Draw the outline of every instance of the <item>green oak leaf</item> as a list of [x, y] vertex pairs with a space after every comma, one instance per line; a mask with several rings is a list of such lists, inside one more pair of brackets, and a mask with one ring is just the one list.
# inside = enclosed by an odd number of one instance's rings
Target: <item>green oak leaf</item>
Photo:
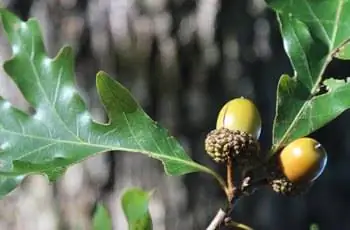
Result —
[[[350, 59], [349, 33], [350, 29], [348, 25], [350, 18], [349, 9], [350, 11], [350, 3], [346, 0], [317, 0], [319, 1], [311, 0], [266, 0], [267, 3], [280, 15], [288, 16], [300, 21], [309, 31], [313, 39], [318, 40], [326, 45], [324, 48], [328, 47], [335, 57], [343, 59]], [[304, 44], [301, 43], [300, 46], [304, 46]]]
[[[278, 103], [282, 102], [290, 105], [289, 109], [280, 110], [278, 115], [287, 120], [293, 119], [293, 114], [289, 112], [303, 107], [298, 114], [298, 118], [290, 131], [289, 138], [288, 140], [293, 140], [303, 135], [304, 133], [319, 129], [326, 122], [330, 121], [347, 109], [350, 108], [350, 83], [344, 80], [327, 79], [322, 83], [327, 87], [327, 92], [318, 96], [315, 96], [306, 100], [302, 97], [308, 92], [302, 88], [298, 88], [300, 86], [295, 79], [290, 77], [287, 75], [282, 75], [279, 82]], [[293, 95], [298, 95], [298, 97], [294, 97]]]
[[97, 206], [96, 210], [93, 217], [93, 230], [112, 230], [112, 224], [110, 215], [108, 211], [104, 205], [100, 203]]
[[104, 125], [93, 120], [77, 90], [74, 79], [74, 66], [73, 53], [71, 47], [65, 47], [61, 49], [57, 56], [53, 59], [47, 56], [38, 23], [34, 18], [24, 22], [5, 9], [0, 9], [0, 14], [4, 29], [12, 49], [13, 57], [4, 63], [4, 68], [7, 74], [11, 77], [33, 109], [32, 113], [26, 113], [12, 106], [10, 102], [0, 98], [0, 195], [5, 195], [15, 187], [26, 174], [33, 173], [39, 173], [46, 174], [50, 180], [56, 179], [69, 165], [77, 163], [94, 154], [111, 150], [120, 150], [130, 152], [138, 152], [162, 161], [166, 173], [170, 175], [180, 175], [200, 171], [212, 174], [223, 186], [224, 182], [221, 177], [211, 170], [193, 161], [186, 153], [180, 144], [169, 133], [146, 114], [135, 100], [127, 89], [103, 72], [98, 72], [96, 81], [98, 93], [109, 117], [109, 122]]
[[342, 102], [346, 99], [341, 97], [345, 92], [350, 90], [348, 84], [343, 82], [342, 93], [338, 91], [330, 91], [324, 94], [320, 91], [323, 79], [323, 75], [326, 68], [330, 61], [335, 57], [349, 59], [350, 57], [346, 52], [350, 36], [350, 27], [347, 26], [350, 21], [350, 2], [342, 0], [267, 0], [267, 3], [276, 11], [281, 33], [283, 38], [284, 47], [294, 69], [294, 77], [290, 77], [283, 75], [280, 79], [277, 90], [276, 111], [273, 128], [273, 145], [271, 153], [275, 153], [277, 149], [299, 137], [305, 136], [320, 128], [338, 116], [350, 106]]
[[141, 189], [137, 188], [131, 188], [124, 192], [121, 199], [122, 208], [128, 222], [129, 230], [153, 230], [152, 224], [152, 220], [148, 209], [149, 201], [152, 192], [146, 192]]

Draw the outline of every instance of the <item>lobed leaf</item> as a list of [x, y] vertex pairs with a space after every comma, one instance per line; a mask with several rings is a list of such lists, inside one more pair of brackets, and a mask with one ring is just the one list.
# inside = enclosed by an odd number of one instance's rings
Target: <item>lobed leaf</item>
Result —
[[345, 97], [350, 89], [349, 85], [343, 81], [341, 92], [338, 90], [330, 90], [322, 93], [322, 86], [326, 84], [322, 82], [325, 69], [331, 60], [335, 57], [346, 59], [350, 58], [349, 48], [348, 44], [350, 37], [350, 27], [347, 26], [350, 21], [350, 2], [343, 0], [267, 0], [268, 4], [276, 11], [283, 39], [284, 47], [294, 69], [294, 76], [290, 77], [284, 74], [280, 79], [277, 90], [276, 111], [273, 132], [273, 144], [272, 153], [282, 146], [299, 137], [305, 136], [320, 128], [338, 116], [344, 111], [350, 107], [349, 103], [344, 103]]
[[10, 102], [0, 98], [0, 196], [8, 193], [19, 183], [24, 176], [30, 173], [45, 173], [51, 181], [64, 172], [65, 168], [90, 156], [97, 153], [112, 150], [119, 150], [131, 152], [139, 152], [163, 162], [166, 173], [170, 175], [182, 175], [188, 173], [200, 171], [207, 172], [222, 181], [215, 172], [193, 161], [186, 153], [179, 143], [163, 128], [155, 122], [145, 113], [126, 88], [112, 79], [105, 72], [98, 72], [97, 77], [97, 89], [102, 102], [108, 114], [109, 120], [108, 124], [100, 124], [93, 120], [77, 90], [74, 79], [74, 66], [73, 53], [71, 47], [64, 47], [54, 59], [47, 57], [38, 23], [34, 18], [24, 22], [5, 9], [0, 9], [0, 15], [4, 29], [12, 49], [13, 57], [4, 64], [5, 71], [15, 82], [26, 99], [33, 108], [33, 113], [29, 114], [14, 108]]

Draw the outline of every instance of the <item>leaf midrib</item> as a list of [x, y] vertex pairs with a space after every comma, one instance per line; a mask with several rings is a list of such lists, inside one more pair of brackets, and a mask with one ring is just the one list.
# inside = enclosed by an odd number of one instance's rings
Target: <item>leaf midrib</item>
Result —
[[[137, 149], [118, 147], [106, 145], [102, 145], [89, 143], [85, 142], [69, 129], [67, 125], [59, 115], [56, 109], [51, 104], [47, 94], [42, 85], [39, 74], [37, 68], [31, 59], [31, 55], [26, 52], [22, 52], [26, 55], [27, 59], [31, 66], [40, 88], [44, 95], [46, 101], [55, 115], [64, 126], [65, 129], [75, 137], [78, 142], [71, 141], [67, 140], [56, 140], [53, 142], [64, 144], [70, 144], [77, 145], [94, 147], [103, 149], [103, 151], [114, 150], [126, 151], [131, 152], [139, 152], [150, 156], [157, 159], [165, 159], [174, 161], [185, 164], [204, 171], [209, 171], [207, 170], [203, 170], [207, 168], [189, 159], [185, 160], [176, 157], [172, 157], [159, 151], [160, 150], [158, 144], [157, 147], [159, 153], [149, 151], [145, 150], [143, 146], [141, 146], [137, 139], [132, 132], [129, 123], [127, 122], [129, 130], [133, 137], [134, 141], [138, 144], [141, 149]], [[54, 140], [52, 139], [36, 136], [28, 135], [21, 133], [14, 132], [4, 129], [2, 129], [6, 132], [24, 137], [28, 137], [34, 139], [47, 141], [51, 142]], [[34, 48], [33, 46], [30, 47], [33, 53]], [[22, 43], [23, 43], [21, 36], [19, 36]], [[31, 36], [32, 41], [34, 36]], [[45, 58], [48, 58], [45, 54]], [[55, 61], [51, 59], [50, 61]]]
[[[53, 107], [49, 99], [47, 94], [42, 85], [37, 67], [34, 65], [32, 57], [35, 57], [27, 52], [22, 52], [25, 53], [30, 64], [32, 68], [36, 78], [39, 86], [45, 97], [45, 99], [48, 104], [56, 116], [64, 126], [65, 129], [75, 137], [78, 142], [68, 141], [56, 141], [56, 143], [62, 143], [69, 144], [82, 145], [106, 149], [106, 151], [111, 150], [116, 150], [114, 146], [109, 146], [96, 144], [86, 143], [73, 132], [69, 129], [67, 125], [64, 121], [59, 115], [55, 107]], [[139, 152], [164, 159], [170, 159], [174, 160], [175, 158], [179, 162], [190, 162], [192, 161], [179, 160], [179, 158], [165, 157], [169, 155], [163, 154], [158, 154], [162, 152], [159, 146], [152, 136], [152, 139], [155, 144], [157, 148], [159, 153], [157, 154], [154, 152], [147, 151], [138, 141], [134, 133], [133, 133], [127, 118], [123, 112], [123, 114], [126, 122], [128, 126], [129, 131], [131, 134], [134, 140], [138, 145], [141, 149], [131, 149], [118, 147], [117, 150]], [[32, 41], [30, 49], [32, 54], [35, 48], [33, 40], [35, 39], [31, 36]], [[29, 137], [48, 141], [53, 140], [48, 138], [41, 138], [28, 135]], [[22, 136], [28, 136], [23, 133]], [[166, 141], [168, 146], [169, 146], [168, 140]], [[46, 55], [45, 58], [49, 58]], [[20, 37], [21, 40], [21, 36]]]
[[[100, 151], [109, 151], [114, 150], [132, 152], [137, 152], [149, 155], [151, 157], [161, 159], [166, 159], [183, 163], [194, 167], [203, 169], [203, 166], [202, 166], [195, 162], [189, 159], [190, 160], [185, 160], [167, 155], [166, 154], [162, 154], [162, 152], [158, 153], [150, 151], [145, 150], [143, 147], [140, 151], [140, 149], [126, 148], [122, 147], [118, 147], [111, 145], [104, 145], [91, 143], [83, 142], [76, 142], [67, 140], [55, 139], [55, 140], [43, 137], [28, 135], [15, 132], [4, 129], [1, 129], [5, 132], [16, 135], [24, 137], [26, 137], [38, 140], [42, 140], [50, 142], [55, 142], [55, 144], [65, 144], [76, 145], [92, 147], [103, 149]], [[202, 167], [197, 167], [200, 166]]]

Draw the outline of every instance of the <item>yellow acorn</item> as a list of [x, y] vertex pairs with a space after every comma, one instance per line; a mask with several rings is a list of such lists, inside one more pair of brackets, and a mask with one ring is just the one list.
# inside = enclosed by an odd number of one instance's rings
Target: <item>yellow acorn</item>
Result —
[[216, 125], [216, 129], [225, 128], [235, 131], [237, 130], [243, 132], [250, 134], [256, 139], [258, 139], [260, 135], [261, 131], [261, 118], [258, 110], [254, 103], [249, 100], [242, 97], [231, 100], [225, 104], [219, 112]]
[[305, 137], [295, 140], [286, 146], [281, 152], [279, 157], [280, 162], [280, 166], [283, 173], [288, 180], [294, 183], [305, 182], [311, 182], [317, 179], [322, 173], [326, 165], [327, 161], [327, 154], [325, 150], [320, 143], [311, 138]]

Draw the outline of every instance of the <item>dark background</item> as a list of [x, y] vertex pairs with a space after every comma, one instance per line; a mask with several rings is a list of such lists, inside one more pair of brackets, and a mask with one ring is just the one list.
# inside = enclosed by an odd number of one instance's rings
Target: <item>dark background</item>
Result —
[[[101, 120], [105, 119], [95, 88], [95, 73], [101, 69], [109, 73], [131, 90], [148, 114], [167, 128], [179, 139], [194, 160], [217, 168], [204, 153], [203, 141], [207, 132], [214, 128], [218, 111], [225, 102], [235, 97], [244, 96], [253, 100], [259, 108], [263, 121], [263, 128], [260, 140], [264, 149], [271, 145], [272, 124], [275, 107], [275, 92], [279, 76], [284, 73], [293, 73], [283, 47], [274, 13], [260, 0], [147, 0], [45, 0], [40, 1], [20, 0], [8, 0], [3, 3], [24, 20], [33, 15], [39, 19], [49, 53], [53, 56], [63, 44], [70, 44], [75, 49], [78, 84], [93, 114]], [[138, 154], [128, 154], [106, 153], [75, 166], [59, 181], [52, 186], [38, 177], [28, 178], [19, 189], [0, 202], [0, 229], [74, 229], [78, 226], [82, 229], [90, 229], [91, 214], [98, 199], [102, 199], [111, 209], [115, 229], [127, 229], [118, 202], [118, 198], [123, 189], [132, 186], [140, 186], [146, 189], [157, 187], [157, 192], [151, 205], [151, 210], [155, 220], [155, 229], [204, 229], [224, 201], [224, 195], [214, 180], [206, 175], [196, 173], [179, 178], [164, 176], [161, 164]], [[349, 211], [350, 207], [349, 138], [349, 113], [345, 112], [338, 118], [312, 135], [323, 144], [329, 154], [327, 169], [305, 197], [288, 198], [277, 195], [266, 188], [240, 201], [233, 214], [234, 220], [244, 223], [258, 230], [309, 229], [311, 224], [317, 223], [320, 229], [350, 229]], [[342, 78], [349, 75], [348, 62], [336, 60], [327, 68], [326, 75]], [[18, 92], [4, 89], [10, 83], [3, 80], [0, 87], [15, 104], [19, 98], [12, 96]], [[9, 57], [2, 53], [2, 60]], [[51, 214], [43, 217], [43, 212]]]

